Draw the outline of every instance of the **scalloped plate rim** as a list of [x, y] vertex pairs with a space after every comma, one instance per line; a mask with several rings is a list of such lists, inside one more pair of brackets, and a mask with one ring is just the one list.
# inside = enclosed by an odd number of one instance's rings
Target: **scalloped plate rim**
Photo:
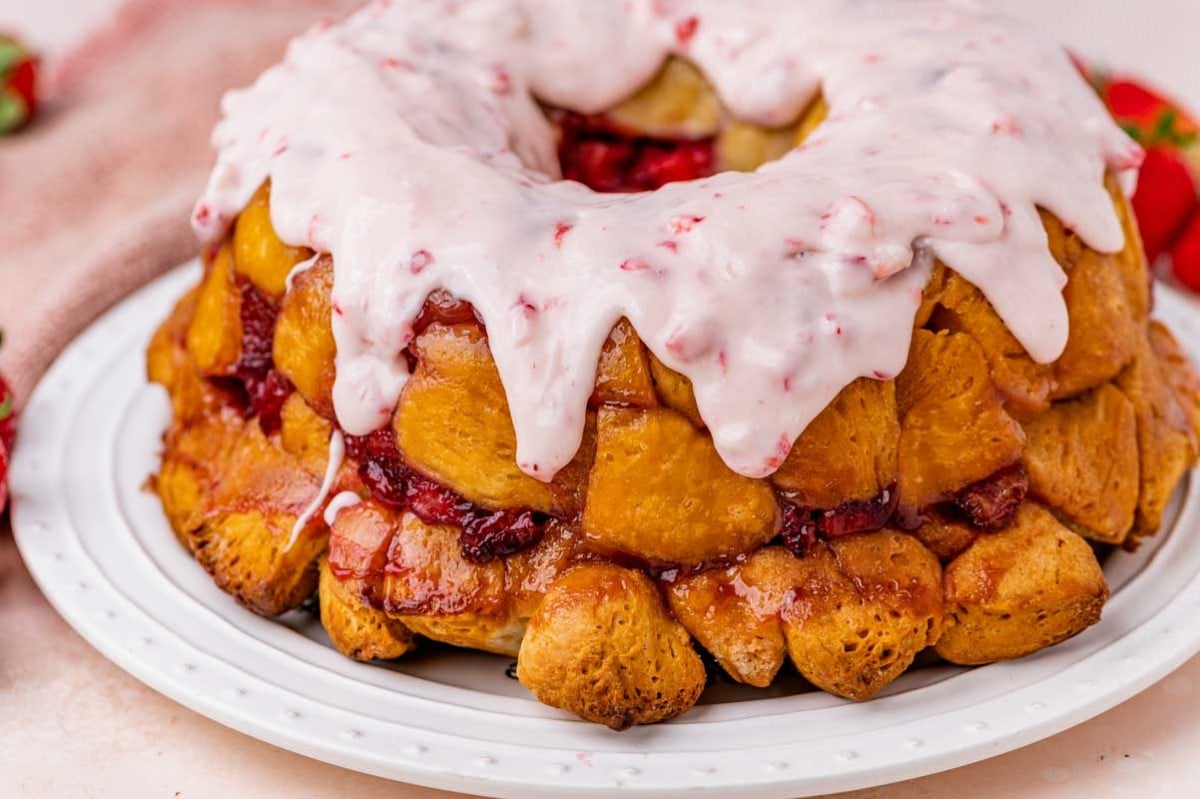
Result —
[[[199, 632], [212, 637], [208, 647], [188, 641], [130, 600], [107, 576], [62, 506], [75, 502], [93, 514], [121, 501], [118, 488], [106, 495], [102, 484], [145, 478], [117, 472], [115, 462], [46, 463], [70, 426], [55, 406], [80, 401], [79, 393], [93, 385], [113, 385], [113, 374], [91, 374], [94, 383], [78, 383], [74, 378], [100, 369], [97, 356], [106, 356], [127, 372], [142, 368], [142, 345], [197, 271], [195, 260], [152, 282], [100, 317], [59, 356], [30, 399], [11, 467], [14, 536], [32, 576], [56, 610], [96, 649], [139, 680], [176, 701], [231, 728], [292, 751], [363, 772], [437, 788], [504, 797], [606, 796], [618, 788], [631, 796], [664, 797], [698, 793], [744, 797], [784, 797], [857, 789], [925, 775], [997, 755], [1052, 735], [1111, 708], [1167, 675], [1200, 649], [1200, 630], [1168, 622], [1200, 607], [1200, 577], [1194, 569], [1181, 574], [1174, 553], [1199, 559], [1200, 518], [1200, 480], [1190, 475], [1173, 528], [1152, 545], [1173, 555], [1157, 558], [1152, 550], [1128, 584], [1137, 596], [1157, 589], [1145, 585], [1144, 572], [1169, 572], [1180, 585], [1174, 595], [1156, 595], [1162, 605], [1098, 648], [1094, 639], [1071, 660], [1071, 642], [1035, 658], [976, 669], [875, 702], [789, 711], [778, 699], [755, 699], [748, 719], [722, 719], [719, 711], [697, 714], [692, 722], [644, 729], [627, 738], [538, 711], [520, 719], [541, 738], [567, 731], [570, 742], [593, 735], [597, 750], [528, 745], [504, 739], [505, 729], [492, 729], [490, 739], [449, 731], [464, 720], [494, 726], [502, 712], [469, 705], [471, 690], [430, 684], [429, 697], [457, 698], [433, 709], [446, 729], [436, 731], [373, 718], [289, 690], [232, 664], [210, 650], [226, 636], [253, 652], [269, 645], [238, 624]], [[766, 741], [703, 751], [713, 764], [696, 765], [697, 751], [654, 749], [666, 739], [735, 729], [762, 737], [753, 720], [782, 725], [805, 714], [836, 714], [856, 720], [884, 714], [884, 724], [865, 732], [805, 742], [803, 752]], [[951, 688], [1041, 670], [1046, 673], [1002, 700], [996, 697], [888, 726], [886, 714], [906, 699], [941, 697]], [[1200, 325], [1191, 300], [1160, 284], [1156, 311], [1184, 334], [1180, 339], [1200, 361]], [[182, 590], [154, 597], [171, 606], [161, 612], [195, 612], [186, 603], [202, 604]], [[1121, 590], [1104, 619], [1138, 612], [1128, 600], [1120, 604]], [[394, 701], [428, 710], [428, 697], [399, 694]], [[86, 481], [88, 464], [107, 471], [115, 480]], [[140, 533], [126, 527], [113, 546], [131, 546]], [[1120, 627], [1121, 618], [1106, 627], [1104, 621], [1075, 640]], [[95, 427], [73, 431], [85, 439], [105, 431], [103, 418]], [[209, 677], [222, 679], [222, 690], [207, 689]], [[611, 751], [626, 741], [642, 751]], [[1121, 668], [1100, 670], [1098, 665], [1116, 659]], [[131, 337], [138, 346], [119, 350]], [[1052, 701], [1036, 700], [1040, 688]]]

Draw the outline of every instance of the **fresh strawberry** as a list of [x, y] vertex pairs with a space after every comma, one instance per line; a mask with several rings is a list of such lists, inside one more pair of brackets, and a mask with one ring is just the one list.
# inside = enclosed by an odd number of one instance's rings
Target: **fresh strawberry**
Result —
[[4, 512], [6, 507], [8, 494], [7, 483], [7, 475], [8, 461], [7, 448], [0, 442], [0, 515]]
[[1133, 208], [1139, 224], [1148, 259], [1152, 262], [1162, 253], [1170, 250], [1173, 240], [1181, 231], [1184, 225], [1200, 206], [1197, 196], [1196, 184], [1186, 160], [1178, 150], [1162, 146], [1148, 149], [1139, 177], [1137, 190], [1132, 200]]
[[0, 376], [0, 443], [7, 449], [11, 450], [14, 444], [16, 429], [16, 415], [14, 407], [14, 401], [7, 383]]
[[1197, 226], [1192, 220], [1200, 215], [1200, 201], [1196, 195], [1200, 172], [1200, 129], [1195, 118], [1158, 92], [1135, 80], [1080, 66], [1081, 70], [1091, 82], [1116, 120], [1131, 137], [1147, 151], [1132, 204], [1142, 235], [1148, 260], [1152, 262], [1164, 253], [1172, 253], [1179, 262], [1175, 270], [1184, 284], [1195, 288], [1200, 234], [1194, 232]]
[[1139, 83], [1128, 79], [1118, 78], [1101, 84], [1101, 93], [1112, 114], [1133, 138], [1148, 146], [1168, 145], [1179, 148], [1187, 147], [1195, 141], [1198, 128], [1195, 120], [1180, 110], [1177, 105]]
[[0, 34], [0, 135], [15, 132], [29, 123], [37, 111], [38, 103], [37, 86], [38, 58], [15, 37]]
[[[8, 454], [12, 449], [15, 439], [17, 418], [14, 405], [15, 401], [11, 389], [1, 375], [0, 377], [0, 515], [4, 512], [7, 502], [8, 491], [7, 484]], [[3, 344], [3, 336], [0, 332], [0, 344]]]
[[[17, 418], [15, 408], [15, 401], [12, 391], [1, 374], [0, 376], [0, 444], [4, 449], [11, 451], [15, 441]], [[0, 347], [3, 343], [3, 333], [0, 331]]]
[[13, 397], [10, 388], [0, 375], [0, 442], [6, 449], [11, 450], [14, 444], [16, 429], [16, 416]]
[[1171, 252], [1173, 272], [1175, 276], [1182, 284], [1195, 291], [1200, 292], [1200, 211], [1193, 216], [1185, 230], [1177, 240]]

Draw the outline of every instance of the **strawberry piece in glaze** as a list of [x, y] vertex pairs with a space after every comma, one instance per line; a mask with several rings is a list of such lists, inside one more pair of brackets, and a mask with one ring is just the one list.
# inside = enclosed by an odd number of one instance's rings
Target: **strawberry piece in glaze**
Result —
[[430, 325], [436, 323], [444, 325], [452, 325], [480, 321], [471, 303], [457, 299], [444, 290], [437, 290], [430, 294], [413, 323], [413, 335], [418, 335]]
[[871, 500], [846, 502], [837, 508], [825, 510], [798, 505], [783, 500], [783, 518], [781, 530], [784, 545], [798, 556], [803, 556], [818, 540], [827, 540], [851, 534], [878, 530], [885, 527], [895, 512], [897, 495], [894, 488], [887, 488]]
[[1016, 464], [968, 487], [959, 492], [952, 501], [955, 508], [974, 528], [985, 531], [996, 531], [1008, 526], [1028, 492], [1028, 478], [1020, 464]]
[[713, 171], [714, 153], [711, 141], [680, 141], [666, 144], [654, 143], [644, 143], [630, 172], [628, 179], [631, 184], [651, 190], [669, 183], [687, 181], [711, 175]]
[[236, 377], [243, 385], [248, 401], [248, 414], [257, 417], [263, 432], [268, 435], [277, 431], [281, 424], [281, 411], [284, 403], [294, 390], [289, 380], [273, 367], [273, 344], [275, 328], [279, 309], [274, 301], [247, 281], [241, 284], [240, 320], [242, 325], [241, 354], [236, 369]]
[[469, 561], [480, 563], [514, 554], [538, 543], [544, 535], [546, 516], [527, 510], [505, 510], [471, 517], [463, 526], [461, 544], [463, 555]]
[[558, 118], [562, 133], [559, 152], [564, 178], [582, 183], [597, 192], [628, 192], [651, 191], [668, 183], [698, 179], [713, 174], [715, 159], [712, 139], [690, 140], [665, 140], [642, 137], [611, 125], [601, 116], [588, 117], [564, 112]]
[[804, 556], [818, 541], [815, 524], [809, 511], [791, 503], [784, 502], [780, 534], [784, 545], [796, 556]]
[[395, 431], [389, 426], [364, 437], [347, 436], [347, 453], [360, 463], [359, 476], [377, 501], [395, 508], [409, 510], [425, 523], [455, 526], [461, 529], [460, 544], [463, 555], [469, 561], [479, 563], [510, 555], [535, 544], [543, 537], [548, 516], [528, 510], [516, 509], [493, 511], [479, 507], [447, 488], [419, 474], [405, 464], [396, 445]]

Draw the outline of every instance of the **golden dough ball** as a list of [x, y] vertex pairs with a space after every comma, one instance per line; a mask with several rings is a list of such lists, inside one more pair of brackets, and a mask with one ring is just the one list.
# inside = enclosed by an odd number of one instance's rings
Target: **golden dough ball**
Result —
[[530, 621], [518, 660], [518, 679], [541, 701], [617, 730], [672, 718], [694, 706], [706, 682], [705, 670], [684, 628], [668, 614], [655, 585], [640, 571], [599, 563], [575, 566], [555, 581]]
[[1018, 511], [1014, 524], [1005, 530], [980, 536], [973, 545], [946, 567], [944, 579], [945, 599], [945, 625], [936, 647], [938, 654], [952, 663], [979, 664], [1020, 657], [1069, 638], [1097, 622], [1110, 591], [1091, 547], [1080, 537], [1061, 525], [1047, 510], [1028, 501]]

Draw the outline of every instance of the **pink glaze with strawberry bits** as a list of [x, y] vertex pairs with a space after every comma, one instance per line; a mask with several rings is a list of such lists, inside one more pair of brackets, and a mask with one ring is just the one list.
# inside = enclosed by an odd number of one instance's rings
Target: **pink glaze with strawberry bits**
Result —
[[[798, 0], [786, 3], [727, 0], [623, 0], [549, 3], [532, 0], [410, 0], [374, 3], [348, 20], [309, 31], [252, 88], [228, 94], [214, 140], [220, 159], [193, 221], [203, 238], [218, 237], [265, 179], [272, 179], [272, 220], [284, 241], [333, 253], [335, 265], [336, 413], [347, 434], [364, 435], [388, 422], [409, 373], [404, 351], [425, 298], [439, 288], [473, 304], [483, 322], [510, 404], [522, 470], [545, 481], [572, 458], [580, 442], [598, 357], [611, 328], [624, 315], [661, 361], [692, 379], [699, 409], [726, 464], [743, 475], [763, 476], [778, 468], [793, 441], [844, 386], [860, 376], [888, 378], [903, 369], [921, 293], [937, 256], [981, 289], [1034, 359], [1048, 363], [1066, 344], [1065, 275], [1051, 256], [1036, 208], [1047, 208], [1101, 252], [1117, 251], [1124, 239], [1102, 177], [1138, 166], [1141, 150], [1115, 125], [1060, 46], [1003, 17], [966, 3], [880, 0]], [[752, 173], [727, 173], [635, 194], [601, 194], [560, 177], [554, 134], [537, 101], [588, 115], [611, 107], [650, 79], [672, 53], [697, 64], [738, 118], [766, 125], [786, 125], [822, 92], [831, 114], [802, 147]]]

